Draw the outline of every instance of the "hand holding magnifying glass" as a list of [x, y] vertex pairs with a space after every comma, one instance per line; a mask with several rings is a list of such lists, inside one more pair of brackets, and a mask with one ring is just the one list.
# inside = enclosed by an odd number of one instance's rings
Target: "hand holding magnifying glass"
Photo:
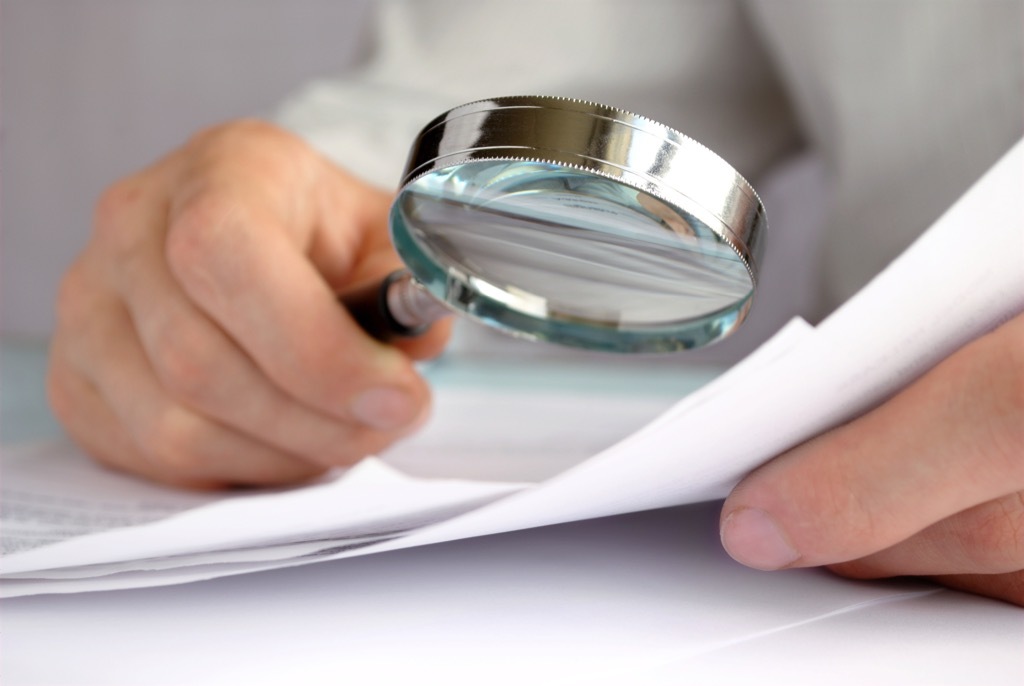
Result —
[[754, 290], [764, 215], [756, 195], [730, 166], [695, 142], [664, 126], [611, 108], [557, 98], [504, 98], [456, 107], [427, 126], [417, 140], [396, 202], [333, 167], [292, 135], [258, 122], [238, 122], [198, 134], [177, 152], [110, 187], [97, 210], [96, 232], [64, 280], [49, 381], [55, 411], [75, 439], [96, 457], [117, 468], [178, 485], [264, 484], [294, 481], [330, 466], [349, 464], [406, 434], [426, 416], [428, 388], [410, 363], [441, 346], [440, 330], [390, 346], [373, 345], [336, 310], [336, 293], [383, 261], [393, 264], [393, 250], [376, 231], [390, 211], [391, 241], [407, 267], [370, 290], [344, 297], [363, 327], [379, 338], [415, 334], [437, 317], [455, 311], [517, 335], [598, 350], [633, 351], [676, 350], [700, 346], [727, 335], [746, 316]]
[[380, 340], [416, 335], [437, 319], [454, 311], [515, 336], [589, 349], [622, 352], [659, 352], [697, 348], [728, 336], [747, 317], [755, 291], [766, 221], [763, 205], [751, 186], [727, 163], [699, 143], [674, 130], [640, 116], [593, 103], [550, 97], [506, 97], [460, 105], [428, 123], [415, 141], [390, 218], [391, 241], [407, 267], [371, 287], [347, 296], [343, 301], [364, 328]]

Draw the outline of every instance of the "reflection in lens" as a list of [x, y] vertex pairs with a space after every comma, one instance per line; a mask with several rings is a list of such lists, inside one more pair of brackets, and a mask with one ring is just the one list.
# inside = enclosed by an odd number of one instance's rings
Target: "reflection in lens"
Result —
[[[629, 331], [658, 334], [696, 322], [707, 328], [719, 316], [735, 321], [738, 309], [748, 307], [753, 285], [749, 271], [735, 251], [699, 219], [654, 196], [600, 175], [551, 164], [517, 161], [472, 162], [429, 173], [403, 188], [393, 211], [392, 228], [395, 245], [415, 276], [435, 295], [476, 316], [527, 335], [564, 340], [579, 333], [583, 340], [574, 343], [591, 346], [590, 340], [611, 340], [609, 333]], [[615, 349], [616, 345], [600, 343], [596, 347]], [[716, 337], [713, 329], [700, 335]]]

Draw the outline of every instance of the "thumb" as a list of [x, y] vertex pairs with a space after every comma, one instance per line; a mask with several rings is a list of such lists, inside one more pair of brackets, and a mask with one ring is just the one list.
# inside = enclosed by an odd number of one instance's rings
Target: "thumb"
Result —
[[[389, 274], [405, 267], [389, 239], [388, 220], [393, 194], [371, 186], [333, 165], [323, 176], [325, 192], [320, 193], [325, 199], [318, 224], [322, 235], [312, 246], [309, 257], [337, 294], [344, 295], [365, 288], [375, 291]], [[390, 344], [414, 359], [430, 359], [441, 353], [451, 333], [451, 318], [445, 318], [432, 324], [427, 331], [414, 337], [391, 340]], [[356, 237], [348, 242], [345, 237]]]
[[745, 478], [725, 501], [721, 522], [722, 544], [741, 563], [760, 569], [829, 565], [862, 558], [900, 543], [933, 524], [968, 509], [1024, 489], [1024, 468], [1020, 461], [1021, 358], [1018, 346], [1024, 331], [1024, 315], [961, 349], [888, 401], [854, 421], [819, 436], [774, 459]]

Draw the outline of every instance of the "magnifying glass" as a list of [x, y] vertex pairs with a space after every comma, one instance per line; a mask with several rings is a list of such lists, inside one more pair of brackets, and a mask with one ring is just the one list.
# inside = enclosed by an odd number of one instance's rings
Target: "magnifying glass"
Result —
[[390, 217], [391, 240], [406, 267], [343, 301], [365, 330], [381, 340], [420, 334], [435, 320], [454, 312], [516, 336], [594, 350], [622, 352], [660, 352], [697, 348], [730, 335], [748, 314], [756, 288], [766, 222], [764, 208], [753, 188], [723, 159], [686, 135], [639, 115], [589, 102], [552, 97], [514, 96], [474, 102], [454, 108], [431, 121], [416, 137]]

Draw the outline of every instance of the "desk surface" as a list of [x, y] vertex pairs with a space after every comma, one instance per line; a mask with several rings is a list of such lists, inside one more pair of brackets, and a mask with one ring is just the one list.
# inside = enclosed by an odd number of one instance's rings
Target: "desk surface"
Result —
[[[793, 684], [1024, 684], [1024, 612], [1009, 605], [910, 582], [863, 583], [839, 579], [817, 569], [768, 574], [742, 568], [724, 556], [716, 540], [716, 503], [582, 522], [168, 588], [15, 599], [1, 603], [3, 635], [0, 669], [5, 686], [36, 684], [333, 684], [350, 680], [362, 684], [572, 684], [780, 683]], [[498, 370], [466, 365], [431, 370], [435, 383], [568, 383], [627, 392], [661, 393], [706, 381], [714, 372], [678, 370], [679, 377], [559, 364], [533, 380], [500, 364]], [[3, 441], [38, 439], [56, 434], [42, 392], [44, 353], [40, 346], [15, 344], [3, 348]]]

